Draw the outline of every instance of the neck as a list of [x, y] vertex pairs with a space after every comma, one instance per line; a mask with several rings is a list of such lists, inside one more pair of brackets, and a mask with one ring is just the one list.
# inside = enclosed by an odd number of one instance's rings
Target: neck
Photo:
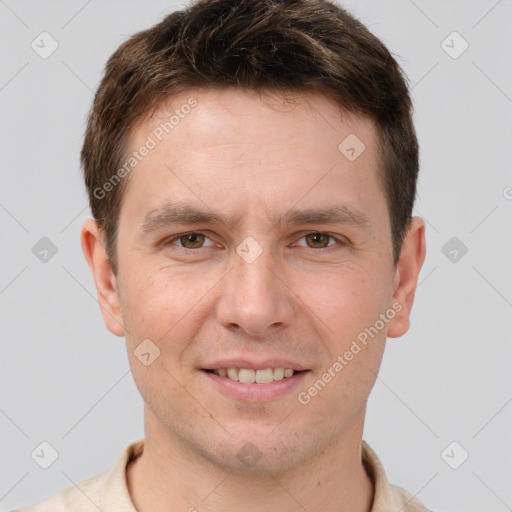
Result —
[[179, 511], [214, 512], [242, 509], [246, 512], [260, 512], [265, 511], [295, 512], [302, 509], [311, 512], [329, 511], [342, 512], [371, 512], [374, 490], [373, 482], [366, 472], [361, 459], [361, 449], [364, 414], [346, 429], [341, 437], [326, 450], [288, 473], [277, 475], [258, 475], [238, 474], [222, 469], [187, 449], [180, 440], [172, 437], [146, 412], [146, 434], [143, 454], [127, 468], [128, 488], [133, 502], [138, 512], [172, 512]]

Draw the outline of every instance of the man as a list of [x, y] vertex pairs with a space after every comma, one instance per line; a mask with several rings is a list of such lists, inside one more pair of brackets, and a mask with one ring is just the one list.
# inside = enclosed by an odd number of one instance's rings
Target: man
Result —
[[151, 512], [248, 510], [371, 512], [428, 510], [406, 491], [389, 484], [376, 454], [362, 439], [367, 400], [377, 376], [387, 337], [399, 337], [408, 330], [415, 289], [425, 254], [425, 226], [421, 219], [412, 216], [418, 169], [418, 146], [411, 115], [411, 101], [401, 69], [381, 42], [343, 9], [323, 0], [202, 0], [129, 39], [111, 56], [94, 101], [81, 154], [93, 217], [82, 227], [82, 247], [94, 279], [104, 320], [111, 333], [126, 337], [130, 366], [145, 404], [145, 438], [128, 446], [112, 470], [69, 488], [23, 511], [128, 511]]

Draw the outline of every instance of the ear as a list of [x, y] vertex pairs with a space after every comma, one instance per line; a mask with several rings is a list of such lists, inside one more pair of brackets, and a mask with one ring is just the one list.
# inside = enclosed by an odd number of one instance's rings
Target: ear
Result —
[[403, 243], [402, 248], [395, 275], [394, 285], [393, 302], [396, 306], [397, 315], [390, 321], [387, 334], [388, 337], [400, 337], [408, 331], [410, 324], [409, 318], [413, 303], [419, 274], [425, 259], [426, 252], [425, 231], [425, 223], [420, 217], [413, 217], [411, 221], [409, 229]]
[[98, 300], [105, 324], [112, 333], [118, 336], [124, 336], [124, 330], [117, 284], [116, 278], [113, 272], [105, 250], [102, 233], [101, 233], [96, 221], [92, 219], [88, 219], [83, 223], [81, 234], [81, 241], [82, 249], [93, 276], [98, 295]]

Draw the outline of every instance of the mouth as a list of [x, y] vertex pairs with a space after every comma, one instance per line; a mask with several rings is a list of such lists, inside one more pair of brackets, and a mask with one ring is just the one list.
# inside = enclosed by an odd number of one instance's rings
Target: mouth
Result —
[[264, 402], [289, 397], [293, 390], [303, 385], [304, 380], [311, 370], [288, 368], [283, 367], [285, 366], [252, 368], [229, 366], [231, 367], [205, 368], [200, 373], [206, 377], [205, 385], [209, 386], [229, 398], [244, 402]]
[[204, 371], [235, 382], [239, 382], [245, 384], [269, 384], [273, 382], [288, 379], [299, 373], [302, 373], [308, 370], [297, 370], [290, 368], [283, 368], [283, 367], [259, 369], [229, 367], [231, 368], [206, 369], [202, 370]]

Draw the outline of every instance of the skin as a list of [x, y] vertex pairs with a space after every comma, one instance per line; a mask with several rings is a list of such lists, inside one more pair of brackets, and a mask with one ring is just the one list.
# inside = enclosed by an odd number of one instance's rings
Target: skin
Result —
[[[192, 90], [175, 97], [134, 126], [129, 147], [136, 151], [157, 126], [192, 96], [198, 103], [131, 172], [120, 214], [118, 238], [118, 273], [114, 275], [105, 253], [103, 236], [92, 219], [83, 223], [82, 246], [94, 278], [105, 323], [112, 333], [125, 337], [133, 376], [145, 403], [145, 447], [142, 455], [127, 470], [129, 491], [136, 508], [141, 512], [238, 510], [251, 511], [325, 511], [366, 512], [371, 509], [374, 487], [361, 462], [361, 444], [367, 400], [381, 363], [387, 337], [399, 337], [407, 331], [418, 276], [425, 257], [425, 224], [419, 217], [412, 220], [396, 269], [393, 265], [389, 213], [377, 169], [376, 128], [371, 120], [344, 113], [328, 98], [314, 93], [295, 94], [293, 104], [274, 94], [229, 89], [223, 90]], [[298, 388], [267, 401], [233, 399], [217, 389], [201, 369], [213, 361], [230, 357], [290, 359], [309, 369]], [[177, 201], [228, 216], [240, 215], [240, 223], [231, 229], [217, 223], [170, 223], [149, 234], [141, 228], [146, 215], [169, 201]], [[402, 308], [306, 406], [298, 401], [297, 394], [311, 387], [364, 330], [395, 304]], [[365, 227], [343, 224], [277, 225], [276, 220], [290, 209], [322, 208], [339, 204], [364, 213], [368, 221]], [[350, 134], [356, 134], [367, 149], [353, 162], [338, 150], [338, 145]], [[160, 349], [160, 356], [147, 367], [133, 355], [136, 347], [147, 338]], [[250, 264], [235, 251], [248, 235], [256, 239], [263, 252]], [[236, 454], [248, 441], [257, 447], [261, 457], [253, 467], [246, 467]], [[205, 236], [191, 240], [177, 235], [201, 231]], [[316, 231], [332, 236], [314, 238]]]

